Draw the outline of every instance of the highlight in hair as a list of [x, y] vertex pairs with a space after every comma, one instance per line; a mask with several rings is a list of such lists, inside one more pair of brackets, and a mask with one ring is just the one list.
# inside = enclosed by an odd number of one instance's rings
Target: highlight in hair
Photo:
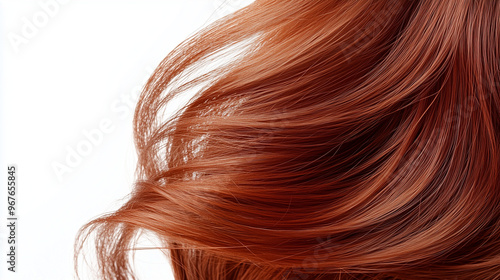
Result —
[[[215, 22], [176, 47], [160, 64], [145, 86], [135, 111], [134, 134], [138, 157], [137, 181], [130, 198], [120, 209], [90, 222], [82, 228], [77, 238], [75, 259], [89, 234], [94, 233], [100, 272], [104, 279], [134, 279], [128, 253], [140, 228], [155, 233], [167, 247], [176, 280], [270, 279], [500, 279], [500, 0], [300, 0], [294, 1], [258, 0], [248, 6]], [[190, 91], [195, 93], [184, 107], [168, 118], [168, 103]]]

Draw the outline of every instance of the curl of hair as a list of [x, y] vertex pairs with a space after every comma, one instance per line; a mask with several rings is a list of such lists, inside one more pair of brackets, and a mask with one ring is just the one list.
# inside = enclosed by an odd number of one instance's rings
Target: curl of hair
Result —
[[[176, 280], [269, 279], [500, 279], [500, 1], [496, 0], [299, 0], [295, 1], [257, 0], [248, 6], [215, 22], [189, 38], [177, 47], [162, 61], [146, 84], [136, 108], [134, 119], [134, 137], [138, 154], [137, 180], [130, 198], [119, 210], [89, 222], [80, 230], [75, 247], [76, 260], [88, 235], [95, 232], [100, 272], [105, 279], [135, 278], [127, 257], [139, 229], [147, 230], [159, 236], [170, 254]], [[190, 91], [194, 92], [188, 103], [167, 118], [170, 102]]]

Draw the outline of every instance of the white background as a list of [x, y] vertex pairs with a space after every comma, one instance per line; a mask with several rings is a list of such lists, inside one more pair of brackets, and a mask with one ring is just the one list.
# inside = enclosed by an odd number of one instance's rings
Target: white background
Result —
[[[116, 209], [124, 202], [133, 185], [136, 159], [132, 136], [132, 117], [137, 95], [145, 80], [169, 51], [184, 39], [210, 22], [251, 2], [242, 0], [131, 0], [127, 1], [37, 0], [0, 0], [0, 147], [0, 178], [2, 186], [0, 193], [1, 221], [0, 234], [0, 279], [74, 279], [73, 264], [73, 242], [78, 229], [86, 222], [102, 214]], [[8, 164], [16, 164], [18, 171], [17, 202], [16, 206], [17, 232], [16, 273], [7, 271], [7, 168]], [[136, 252], [135, 263], [139, 279], [173, 279], [167, 261], [158, 250], [145, 250]], [[94, 279], [90, 275], [84, 273], [81, 279]]]

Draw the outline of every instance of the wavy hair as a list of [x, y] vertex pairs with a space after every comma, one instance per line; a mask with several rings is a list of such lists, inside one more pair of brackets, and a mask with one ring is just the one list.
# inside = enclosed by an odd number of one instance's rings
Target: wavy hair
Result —
[[[94, 233], [100, 274], [105, 279], [135, 279], [129, 259], [129, 252], [134, 249], [134, 238], [141, 229], [157, 235], [169, 253], [176, 280], [203, 280], [409, 279], [500, 279], [500, 0], [299, 0], [293, 1], [257, 0], [251, 4], [213, 23], [182, 42], [161, 62], [143, 89], [134, 115], [134, 137], [138, 154], [137, 179], [129, 199], [118, 211], [98, 217], [81, 228], [75, 242], [75, 265], [89, 234]], [[171, 101], [187, 96], [191, 99], [172, 115]]]

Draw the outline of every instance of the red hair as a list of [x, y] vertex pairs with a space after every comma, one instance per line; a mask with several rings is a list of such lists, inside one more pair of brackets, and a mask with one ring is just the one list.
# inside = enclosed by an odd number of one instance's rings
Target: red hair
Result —
[[[133, 248], [133, 238], [141, 228], [155, 233], [169, 250], [176, 280], [270, 279], [500, 279], [500, 0], [417, 1], [397, 0], [302, 0], [292, 1], [258, 0], [248, 6], [219, 20], [183, 42], [163, 60], [145, 86], [136, 108], [134, 124], [138, 163], [137, 181], [130, 199], [117, 211], [89, 222], [78, 233], [75, 255], [76, 261], [82, 245], [90, 233], [95, 232], [100, 272], [105, 279], [126, 279], [134, 276], [128, 261], [128, 250]], [[190, 90], [197, 90], [189, 103], [167, 119], [166, 104]], [[211, 62], [220, 63], [208, 70]]]

